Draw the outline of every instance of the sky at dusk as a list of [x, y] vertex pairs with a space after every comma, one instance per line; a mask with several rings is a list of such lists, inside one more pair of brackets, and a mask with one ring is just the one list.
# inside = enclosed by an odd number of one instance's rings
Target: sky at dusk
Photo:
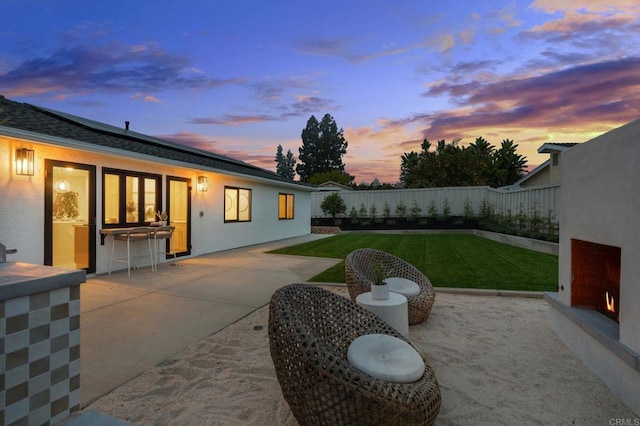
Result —
[[26, 102], [122, 127], [130, 120], [132, 130], [223, 154], [275, 171], [275, 155], [278, 144], [298, 155], [302, 131], [310, 115], [332, 114], [349, 144], [343, 161], [357, 182], [398, 182], [401, 154], [419, 150], [424, 137], [431, 141], [460, 139], [463, 146], [481, 136], [498, 147], [503, 139], [513, 139], [532, 167], [549, 158], [536, 152], [544, 142], [582, 142], [640, 117], [640, 2], [636, 0], [525, 0], [422, 1], [386, 0], [309, 2], [297, 0], [269, 1], [173, 1], [0, 0], [0, 93], [11, 100]]

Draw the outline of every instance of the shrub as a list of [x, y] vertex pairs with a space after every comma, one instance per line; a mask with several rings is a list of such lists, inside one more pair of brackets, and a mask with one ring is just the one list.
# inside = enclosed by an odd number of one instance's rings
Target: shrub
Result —
[[420, 215], [421, 209], [418, 205], [415, 199], [414, 199], [412, 203], [411, 212], [411, 219], [412, 221], [416, 221]]
[[446, 197], [443, 202], [443, 207], [442, 218], [446, 220], [450, 215], [451, 211], [448, 200]]
[[434, 200], [431, 200], [428, 207], [427, 211], [428, 217], [435, 218], [437, 215], [437, 211], [436, 207], [435, 202]]
[[346, 212], [346, 206], [341, 196], [337, 192], [333, 192], [333, 193], [325, 197], [321, 204], [321, 208], [324, 214], [329, 214], [335, 222], [336, 214], [342, 214]]
[[364, 203], [361, 203], [361, 205], [358, 211], [358, 216], [361, 218], [366, 218], [368, 215], [368, 211]]
[[370, 206], [369, 213], [370, 217], [375, 221], [377, 214], [377, 209], [374, 203]]
[[383, 216], [386, 220], [387, 219], [390, 217], [390, 207], [387, 201], [385, 200], [383, 207]]
[[482, 219], [487, 220], [492, 220], [494, 215], [495, 215], [495, 211], [493, 206], [490, 202], [485, 199], [483, 199], [481, 204], [481, 208], [480, 215]]
[[463, 213], [465, 218], [470, 218], [474, 217], [474, 214], [473, 207], [470, 201], [469, 197], [466, 197], [464, 203], [464, 213]]
[[350, 211], [350, 219], [352, 224], [357, 224], [359, 223], [358, 216], [358, 212], [355, 207], [353, 205]]

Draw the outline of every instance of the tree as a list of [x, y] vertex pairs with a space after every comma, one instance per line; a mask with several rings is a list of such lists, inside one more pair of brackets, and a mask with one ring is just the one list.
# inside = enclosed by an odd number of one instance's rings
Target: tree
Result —
[[289, 180], [293, 180], [295, 176], [295, 172], [294, 168], [296, 161], [291, 150], [288, 150], [286, 156], [282, 154], [283, 150], [282, 145], [278, 145], [275, 160], [277, 164], [276, 173], [280, 176], [284, 178]]
[[401, 165], [400, 180], [405, 188], [411, 188], [419, 186], [418, 183], [419, 173], [418, 168], [420, 164], [420, 157], [417, 152], [411, 151], [411, 152], [403, 154], [401, 158]]
[[459, 186], [470, 186], [489, 185], [495, 187], [510, 185], [522, 177], [526, 162], [526, 158], [515, 153], [517, 146], [511, 140], [504, 140], [500, 149], [497, 150], [483, 138], [479, 137], [467, 147], [459, 147], [459, 140], [455, 140], [448, 144], [443, 140], [438, 141], [435, 149], [431, 151], [431, 144], [427, 139], [423, 140], [421, 153], [412, 152], [401, 155], [401, 168], [400, 179], [405, 188]]
[[490, 186], [498, 187], [512, 184], [519, 180], [523, 175], [527, 161], [525, 157], [516, 153], [516, 148], [519, 146], [515, 144], [513, 140], [504, 139], [502, 142], [500, 149], [496, 150], [494, 155], [493, 170], [493, 181]]
[[337, 214], [346, 213], [346, 206], [341, 196], [337, 192], [333, 192], [324, 198], [321, 204], [321, 208], [324, 214], [330, 214], [334, 221]]
[[343, 129], [338, 129], [336, 122], [330, 114], [325, 114], [320, 123], [313, 115], [307, 120], [307, 124], [301, 135], [302, 141], [302, 145], [299, 149], [299, 157], [300, 163], [296, 167], [296, 171], [299, 175], [302, 182], [308, 182], [310, 178], [316, 174], [336, 170], [342, 172], [344, 171], [344, 165], [342, 162], [342, 157], [346, 152], [348, 144], [343, 135]]
[[471, 155], [474, 159], [474, 166], [478, 177], [482, 185], [489, 183], [492, 179], [493, 163], [495, 152], [495, 147], [492, 145], [482, 137], [478, 137], [475, 141], [469, 145], [468, 149]]
[[347, 186], [353, 186], [353, 182], [355, 179], [355, 177], [345, 172], [341, 172], [336, 170], [318, 173], [317, 173], [308, 179], [307, 183], [315, 185], [319, 185], [323, 183], [331, 181]]

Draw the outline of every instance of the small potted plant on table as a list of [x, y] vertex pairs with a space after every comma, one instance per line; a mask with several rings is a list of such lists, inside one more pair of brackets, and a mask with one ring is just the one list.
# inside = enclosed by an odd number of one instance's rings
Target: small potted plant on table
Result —
[[389, 285], [384, 281], [392, 274], [392, 270], [388, 268], [386, 262], [382, 261], [376, 261], [373, 265], [373, 281], [371, 284], [371, 288], [372, 298], [375, 300], [384, 300], [388, 299], [389, 295]]

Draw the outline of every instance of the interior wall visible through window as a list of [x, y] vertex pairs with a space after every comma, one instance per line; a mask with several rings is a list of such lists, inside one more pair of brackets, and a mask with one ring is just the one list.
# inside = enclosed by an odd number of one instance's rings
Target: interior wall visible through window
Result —
[[278, 219], [294, 219], [294, 194], [290, 194], [280, 193], [278, 197]]
[[225, 187], [224, 194], [225, 194], [224, 203], [225, 212], [224, 217], [224, 222], [244, 222], [251, 221], [251, 190], [245, 188]]
[[161, 210], [161, 195], [162, 187], [161, 176], [124, 170], [103, 169], [103, 225], [112, 227], [123, 226], [147, 225], [155, 220], [155, 212]]

